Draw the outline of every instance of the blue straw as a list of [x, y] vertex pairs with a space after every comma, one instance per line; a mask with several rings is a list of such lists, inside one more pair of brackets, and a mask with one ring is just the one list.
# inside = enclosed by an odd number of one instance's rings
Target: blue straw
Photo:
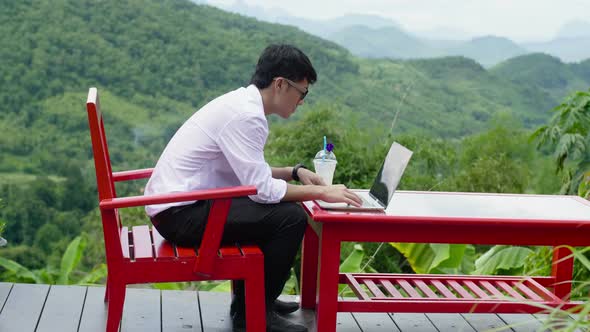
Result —
[[323, 148], [324, 154], [322, 156], [322, 162], [326, 161], [325, 160], [325, 158], [327, 151], [326, 152], [327, 144], [326, 136], [323, 136]]

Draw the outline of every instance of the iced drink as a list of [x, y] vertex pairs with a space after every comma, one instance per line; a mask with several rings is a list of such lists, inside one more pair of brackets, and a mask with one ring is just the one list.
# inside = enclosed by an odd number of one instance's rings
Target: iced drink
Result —
[[313, 160], [315, 171], [315, 173], [319, 175], [323, 178], [324, 182], [328, 185], [332, 185], [333, 178], [337, 163], [337, 161], [332, 159], [324, 159], [326, 160], [318, 159]]

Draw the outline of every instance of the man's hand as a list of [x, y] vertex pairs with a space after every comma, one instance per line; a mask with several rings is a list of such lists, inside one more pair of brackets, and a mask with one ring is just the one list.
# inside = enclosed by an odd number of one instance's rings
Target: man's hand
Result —
[[326, 202], [333, 203], [337, 203], [342, 202], [358, 207], [362, 207], [362, 199], [352, 191], [348, 189], [343, 185], [330, 185], [325, 188], [320, 197], [320, 199]]
[[304, 185], [318, 185], [325, 186], [326, 184], [324, 181], [320, 176], [313, 172], [307, 169], [303, 168], [299, 168], [297, 172], [298, 177], [299, 175], [300, 182]]

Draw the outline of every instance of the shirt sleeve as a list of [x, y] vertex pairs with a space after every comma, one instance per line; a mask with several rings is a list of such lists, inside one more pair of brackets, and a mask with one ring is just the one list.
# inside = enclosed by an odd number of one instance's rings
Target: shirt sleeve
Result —
[[246, 114], [244, 115], [239, 115], [229, 121], [225, 128], [219, 133], [218, 143], [221, 150], [242, 185], [255, 185], [258, 191], [257, 195], [248, 196], [254, 201], [260, 203], [277, 203], [286, 195], [287, 183], [283, 180], [273, 178], [271, 168], [264, 158], [264, 147], [267, 136], [266, 124], [263, 119]]

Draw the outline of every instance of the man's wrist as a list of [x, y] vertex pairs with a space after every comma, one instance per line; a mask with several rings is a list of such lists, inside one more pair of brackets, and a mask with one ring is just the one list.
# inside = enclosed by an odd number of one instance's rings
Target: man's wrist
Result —
[[299, 169], [302, 168], [307, 169], [307, 168], [304, 164], [300, 163], [299, 163], [293, 167], [292, 172], [292, 179], [295, 181], [300, 181], [298, 174]]

